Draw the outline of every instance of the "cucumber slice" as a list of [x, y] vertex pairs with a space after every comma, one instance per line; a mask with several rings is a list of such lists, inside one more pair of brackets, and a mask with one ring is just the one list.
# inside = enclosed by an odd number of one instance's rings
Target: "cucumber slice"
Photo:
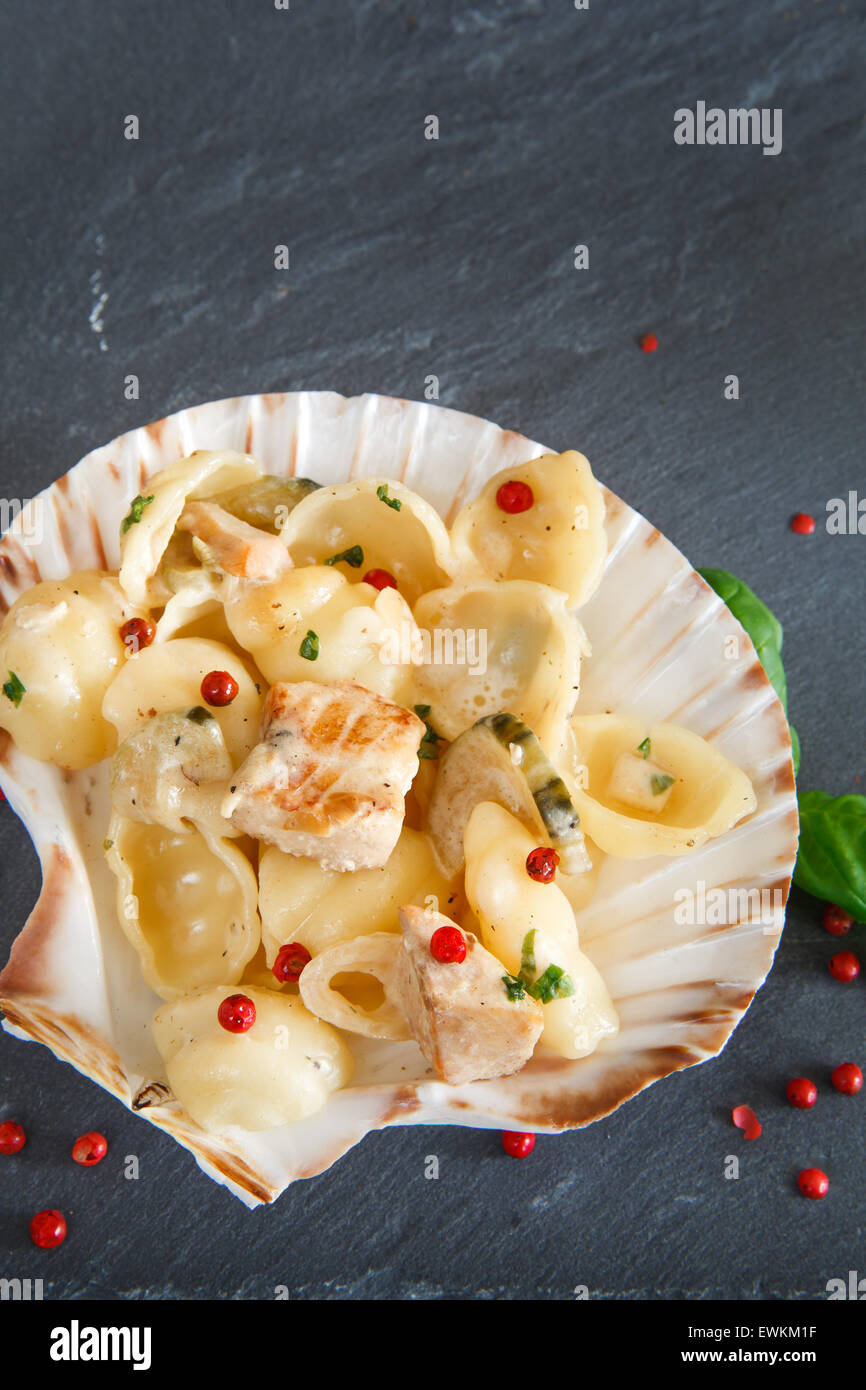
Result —
[[240, 520], [277, 535], [288, 515], [303, 498], [319, 488], [320, 484], [305, 478], [283, 478], [272, 475], [265, 475], [255, 481], [215, 496], [211, 500]]
[[560, 855], [560, 870], [565, 873], [582, 873], [591, 868], [577, 811], [566, 786], [551, 763], [533, 731], [519, 718], [505, 712], [485, 717], [455, 739], [442, 756], [428, 812], [428, 830], [441, 865], [450, 877], [464, 866], [463, 834], [473, 808], [482, 801], [492, 801], [506, 808], [534, 834], [545, 836]]

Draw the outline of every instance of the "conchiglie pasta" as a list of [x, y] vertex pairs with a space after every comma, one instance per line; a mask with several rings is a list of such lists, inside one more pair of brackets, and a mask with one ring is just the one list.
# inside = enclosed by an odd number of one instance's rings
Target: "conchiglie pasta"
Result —
[[98, 571], [85, 571], [61, 580], [40, 582], [17, 599], [0, 627], [0, 722], [24, 754], [74, 770], [88, 767], [109, 755], [116, 746], [116, 731], [103, 715], [102, 705], [106, 690], [124, 666], [128, 653], [120, 637], [120, 626], [138, 611], [127, 601], [115, 577]]
[[214, 451], [198, 450], [157, 473], [148, 481], [141, 496], [132, 503], [121, 532], [121, 564], [119, 576], [121, 587], [131, 602], [147, 607], [161, 606], [170, 596], [172, 588], [158, 572], [187, 500], [202, 500], [258, 479], [264, 470], [249, 456], [228, 450]]
[[147, 647], [130, 657], [105, 694], [102, 712], [122, 740], [159, 712], [184, 710], [202, 703], [201, 684], [204, 676], [213, 671], [228, 671], [239, 685], [238, 694], [228, 706], [213, 708], [212, 712], [220, 726], [229, 752], [236, 764], [246, 757], [258, 739], [262, 694], [236, 654], [219, 642], [198, 638], [179, 638]]
[[184, 712], [170, 712], [157, 715], [123, 741], [110, 763], [110, 784], [113, 810], [120, 816], [145, 823], [161, 825], [179, 834], [189, 833], [190, 823], [209, 826], [218, 834], [235, 837], [240, 833], [221, 815], [220, 808], [233, 767], [218, 721], [201, 705]]
[[[644, 858], [659, 854], [684, 854], [728, 830], [755, 810], [756, 798], [749, 778], [698, 735], [672, 724], [660, 723], [649, 728], [641, 719], [609, 715], [577, 716], [570, 722], [576, 745], [576, 762], [572, 770], [572, 795], [586, 831], [605, 852], [615, 857]], [[639, 747], [659, 770], [663, 804], [657, 813], [611, 796], [610, 786], [615, 767], [623, 755], [634, 754]]]
[[391, 479], [369, 478], [322, 488], [304, 499], [290, 515], [282, 534], [295, 565], [318, 565], [358, 545], [364, 554], [362, 564], [354, 571], [344, 562], [339, 562], [345, 573], [357, 577], [374, 568], [384, 569], [394, 576], [399, 590], [411, 606], [422, 593], [446, 583], [451, 572], [450, 543], [446, 526], [432, 506], [403, 485]]
[[114, 816], [109, 827], [106, 860], [117, 881], [117, 907], [119, 924], [138, 953], [145, 980], [162, 999], [173, 1000], [200, 987], [236, 983], [261, 941], [255, 875], [246, 856], [234, 844], [211, 833], [206, 827], [178, 833], [167, 828]]
[[[225, 592], [225, 616], [237, 644], [249, 652], [269, 682], [313, 680], [325, 684], [348, 678], [401, 704], [408, 697], [412, 674], [412, 642], [415, 626], [412, 614], [402, 596], [391, 588], [378, 592], [370, 584], [352, 583], [334, 567], [311, 566], [295, 569], [272, 581], [259, 584], [230, 579]], [[314, 646], [306, 639], [313, 632]]]
[[404, 826], [396, 846], [383, 867], [346, 873], [322, 869], [316, 862], [285, 854], [273, 847], [264, 848], [259, 862], [259, 906], [262, 922], [262, 933], [268, 965], [272, 965], [281, 945], [299, 941], [314, 955], [333, 945], [366, 933], [390, 931], [399, 934], [398, 907], [408, 904], [421, 906], [429, 895], [436, 895], [444, 906], [448, 901], [448, 885], [437, 869], [427, 836]]
[[350, 1082], [354, 1064], [349, 1048], [332, 1028], [311, 1015], [297, 996], [251, 987], [244, 990], [257, 1009], [254, 1025], [244, 1034], [232, 1034], [223, 1029], [218, 1020], [219, 1005], [234, 991], [224, 987], [199, 991], [160, 1009], [153, 1020], [152, 1033], [165, 1065], [168, 1084], [193, 1121], [209, 1132], [218, 1132], [234, 1126], [251, 1131], [267, 1130], [302, 1121], [322, 1109], [332, 1093]]
[[524, 720], [533, 729], [545, 750], [555, 755], [565, 734], [566, 720], [575, 703], [578, 693], [581, 652], [588, 649], [578, 621], [567, 612], [565, 595], [543, 585], [525, 581], [498, 582], [482, 580], [470, 585], [455, 585], [424, 595], [415, 606], [415, 616], [429, 660], [416, 668], [415, 684], [421, 700], [431, 705], [431, 720], [440, 735], [452, 740], [483, 716], [506, 711]]
[[[587, 601], [600, 582], [607, 551], [604, 498], [585, 457], [573, 450], [559, 455], [546, 455], [500, 472], [488, 481], [477, 498], [459, 512], [450, 531], [456, 563], [470, 568], [476, 566], [495, 579], [526, 579], [545, 583], [567, 592], [570, 607], [576, 608]], [[508, 481], [522, 482], [530, 487], [534, 501], [528, 509], [511, 514], [497, 505], [497, 490]]]
[[557, 883], [538, 883], [526, 873], [526, 857], [538, 842], [513, 815], [492, 802], [481, 802], [473, 811], [465, 831], [466, 895], [480, 925], [482, 942], [515, 977], [522, 971], [533, 982], [543, 977], [550, 967], [566, 973], [559, 985], [571, 991], [544, 1004], [543, 1043], [566, 1058], [579, 1058], [593, 1052], [602, 1038], [616, 1034], [620, 1025], [606, 985], [597, 969], [581, 950], [571, 905]]

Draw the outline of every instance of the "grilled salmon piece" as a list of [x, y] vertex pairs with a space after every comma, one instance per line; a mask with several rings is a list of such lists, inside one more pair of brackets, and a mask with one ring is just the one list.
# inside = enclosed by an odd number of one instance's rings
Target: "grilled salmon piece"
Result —
[[264, 704], [261, 740], [235, 774], [232, 788], [222, 805], [222, 812], [239, 829], [290, 854], [316, 859], [324, 868], [345, 871], [383, 866], [395, 847], [404, 818], [404, 797], [418, 769], [418, 748], [426, 726], [410, 711], [349, 680], [327, 685], [308, 682], [273, 684]]
[[439, 963], [429, 951], [433, 933], [441, 926], [455, 926], [444, 914], [413, 906], [398, 909], [404, 944], [398, 963], [397, 984], [408, 1025], [426, 1058], [442, 1081], [454, 1085], [513, 1074], [529, 1060], [543, 1029], [543, 1006], [527, 994], [512, 1002], [503, 981], [504, 967], [471, 933], [465, 931], [466, 957], [461, 963]]
[[257, 528], [237, 518], [215, 503], [206, 501], [192, 501], [187, 504], [177, 524], [177, 529], [192, 533], [210, 549], [219, 568], [232, 575], [256, 581], [272, 580], [294, 566], [286, 548], [278, 537]]

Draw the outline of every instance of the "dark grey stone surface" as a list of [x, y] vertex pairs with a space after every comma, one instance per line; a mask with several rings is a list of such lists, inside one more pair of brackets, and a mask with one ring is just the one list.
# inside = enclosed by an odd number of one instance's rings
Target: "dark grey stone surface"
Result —
[[[829, 497], [864, 494], [864, 16], [857, 6], [822, 0], [654, 0], [654, 4], [484, 0], [480, 5], [296, 1], [283, 13], [266, 0], [134, 0], [0, 6], [4, 96], [0, 494], [26, 497], [51, 482], [94, 445], [185, 405], [238, 393], [307, 387], [421, 397], [427, 374], [439, 375], [442, 401], [589, 456], [599, 476], [659, 526], [697, 564], [726, 566], [746, 578], [785, 622], [791, 713], [804, 741], [802, 785], [852, 791], [864, 773], [864, 535], [828, 536], [822, 522]], [[827, 1074], [840, 1059], [864, 1061], [864, 983], [841, 987], [825, 971], [835, 943], [821, 931], [818, 906], [795, 893], [772, 975], [721, 1058], [663, 1082], [587, 1132], [540, 1139], [530, 1161], [505, 1159], [495, 1134], [426, 1127], [371, 1135], [324, 1177], [294, 1186], [273, 1209], [251, 1213], [200, 1174], [189, 1155], [38, 1047], [0, 1038], [0, 1117], [20, 1116], [31, 1137], [21, 1158], [0, 1158], [0, 1276], [44, 1277], [48, 1297], [269, 1298], [278, 1283], [300, 1298], [569, 1298], [580, 1283], [602, 1298], [822, 1298], [828, 1278], [866, 1269], [863, 1204], [866, 1102], [836, 1095]], [[783, 108], [784, 151], [675, 146], [673, 111], [697, 102]], [[6, 807], [0, 821], [3, 955], [38, 893], [38, 868], [25, 833]], [[35, 1252], [26, 1235], [30, 1213], [53, 1204], [68, 1212], [71, 1236], [56, 1253]], [[110, 1156], [97, 1170], [79, 1171], [67, 1156], [74, 1135], [94, 1126], [110, 1137]], [[804, 1072], [822, 1088], [813, 1113], [793, 1112], [782, 1097], [786, 1078]], [[827, 1167], [832, 1193], [814, 1205], [797, 1196], [793, 1177], [806, 1164]], [[765, 1121], [762, 1141], [748, 1145], [729, 1123], [731, 1105], [747, 1100]], [[790, 535], [786, 522], [800, 508], [820, 518], [811, 540]], [[274, 272], [273, 246], [291, 246], [291, 272]], [[659, 334], [659, 352], [645, 357], [635, 342], [648, 329]], [[140, 141], [122, 139], [125, 115], [140, 116]], [[723, 1180], [725, 1155], [741, 1156], [740, 1180]], [[572, 269], [574, 244], [589, 245], [590, 269]], [[141, 400], [124, 400], [123, 378], [140, 375]], [[722, 398], [726, 374], [740, 376], [740, 401]], [[139, 1181], [123, 1180], [124, 1155], [140, 1158]], [[424, 1180], [425, 1155], [439, 1155], [440, 1180]], [[439, 142], [423, 139], [427, 114], [440, 118]]]

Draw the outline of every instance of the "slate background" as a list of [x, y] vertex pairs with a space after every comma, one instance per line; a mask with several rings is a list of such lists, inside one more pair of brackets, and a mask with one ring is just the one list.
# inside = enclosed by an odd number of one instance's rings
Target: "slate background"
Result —
[[[745, 577], [785, 622], [791, 713], [803, 739], [802, 785], [852, 791], [864, 771], [864, 536], [828, 536], [822, 523], [827, 500], [865, 486], [863, 457], [864, 273], [864, 17], [852, 4], [750, 0], [559, 3], [300, 3], [281, 13], [266, 0], [4, 3], [0, 8], [3, 83], [0, 494], [26, 497], [50, 483], [94, 445], [182, 406], [238, 393], [308, 387], [422, 397], [425, 375], [439, 375], [442, 400], [559, 447], [583, 448], [601, 478], [651, 519], [697, 564], [722, 565]], [[569, 1298], [579, 1283], [601, 1298], [822, 1298], [827, 1279], [866, 1268], [863, 1222], [865, 1101], [839, 1097], [826, 1083], [833, 1064], [863, 1057], [864, 981], [842, 988], [825, 971], [835, 943], [820, 930], [818, 906], [795, 893], [775, 970], [722, 1057], [663, 1082], [587, 1132], [540, 1139], [529, 1162], [506, 1160], [493, 1133], [418, 1128], [371, 1135], [324, 1177], [295, 1186], [273, 1209], [251, 1213], [198, 1172], [189, 1155], [38, 1047], [0, 1038], [0, 1117], [19, 1116], [31, 1136], [21, 1157], [0, 1159], [0, 1276], [44, 1277], [50, 1298], [269, 1298], [281, 1283], [297, 1298]], [[677, 148], [673, 110], [696, 103], [784, 108], [784, 151], [774, 159], [747, 148]], [[8, 806], [0, 814], [2, 956], [38, 894], [38, 863]], [[71, 1236], [47, 1255], [29, 1245], [29, 1214], [51, 1204], [68, 1212]], [[95, 1171], [78, 1170], [67, 1157], [72, 1138], [93, 1126], [110, 1137], [110, 1157]], [[822, 1088], [814, 1113], [793, 1112], [782, 1098], [787, 1077], [805, 1072]], [[812, 1205], [796, 1195], [795, 1172], [814, 1163], [831, 1173], [830, 1198]], [[749, 1146], [730, 1125], [730, 1106], [745, 1100], [763, 1117], [764, 1139]], [[792, 536], [786, 522], [800, 508], [820, 518], [813, 538]], [[292, 271], [273, 270], [273, 245], [291, 245]], [[655, 356], [640, 353], [636, 337], [652, 329], [660, 340]], [[572, 269], [574, 244], [589, 244], [590, 270]], [[140, 141], [121, 138], [126, 114], [140, 116]], [[723, 378], [739, 374], [741, 400], [723, 400]], [[140, 1157], [140, 1181], [122, 1179], [124, 1155]], [[123, 399], [126, 373], [140, 375], [141, 400]], [[728, 1153], [741, 1156], [740, 1180], [722, 1179]], [[423, 140], [424, 117], [439, 116], [440, 141]], [[441, 1179], [424, 1180], [425, 1155], [439, 1155]]]

